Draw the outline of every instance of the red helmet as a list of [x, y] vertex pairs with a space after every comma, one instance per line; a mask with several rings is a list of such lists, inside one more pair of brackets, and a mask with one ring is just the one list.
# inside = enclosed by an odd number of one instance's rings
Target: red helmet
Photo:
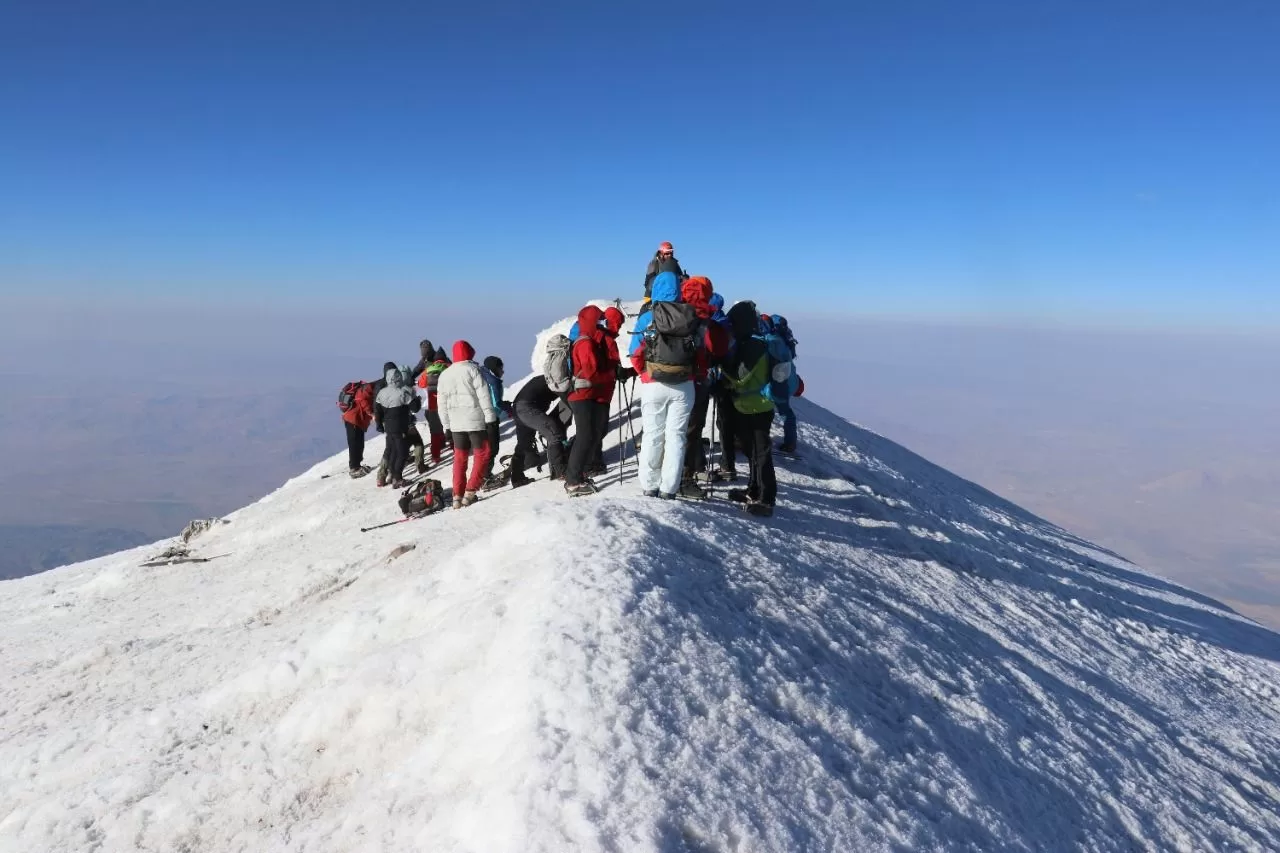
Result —
[[674, 254], [674, 246], [668, 241], [663, 241], [658, 248], [658, 252], [663, 253]]

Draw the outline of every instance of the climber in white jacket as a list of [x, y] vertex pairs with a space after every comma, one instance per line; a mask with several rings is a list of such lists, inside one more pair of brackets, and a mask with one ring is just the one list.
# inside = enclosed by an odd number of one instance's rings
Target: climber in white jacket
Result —
[[[498, 422], [498, 415], [488, 385], [478, 364], [473, 361], [475, 350], [467, 341], [460, 340], [453, 343], [453, 363], [440, 375], [437, 392], [438, 411], [447, 438], [454, 448], [453, 477], [453, 505], [455, 509], [474, 504], [490, 457], [496, 449], [489, 446], [486, 424]], [[468, 477], [468, 461], [473, 453], [475, 458]]]

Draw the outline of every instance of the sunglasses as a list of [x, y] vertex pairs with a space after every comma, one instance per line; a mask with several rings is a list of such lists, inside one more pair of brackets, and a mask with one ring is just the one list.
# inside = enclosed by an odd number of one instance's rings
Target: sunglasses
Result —
[[663, 250], [658, 253], [662, 256], [672, 256], [674, 252], [670, 251]]

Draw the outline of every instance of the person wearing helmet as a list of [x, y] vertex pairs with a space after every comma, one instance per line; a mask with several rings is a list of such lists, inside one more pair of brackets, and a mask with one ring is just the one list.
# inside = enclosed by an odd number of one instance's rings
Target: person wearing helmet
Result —
[[677, 285], [681, 285], [688, 277], [674, 255], [674, 246], [669, 242], [665, 241], [660, 244], [653, 258], [648, 265], [645, 280], [645, 300], [650, 299], [653, 280], [662, 272], [671, 272], [675, 274], [677, 279]]

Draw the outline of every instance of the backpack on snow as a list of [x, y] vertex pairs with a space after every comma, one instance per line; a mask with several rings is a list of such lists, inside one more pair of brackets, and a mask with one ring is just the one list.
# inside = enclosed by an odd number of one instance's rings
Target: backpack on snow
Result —
[[424, 479], [408, 487], [402, 494], [398, 501], [399, 508], [406, 516], [417, 515], [423, 515], [435, 512], [443, 508], [444, 504], [444, 493], [442, 483], [437, 479]]
[[362, 388], [369, 384], [365, 382], [356, 380], [345, 384], [338, 395], [337, 401], [337, 405], [340, 410], [344, 414], [355, 407], [357, 396]]
[[666, 384], [677, 384], [692, 379], [701, 325], [694, 308], [686, 303], [659, 302], [653, 304], [651, 323], [644, 331], [645, 357], [646, 369], [652, 380]]
[[557, 334], [552, 336], [547, 343], [543, 370], [543, 374], [549, 389], [555, 393], [560, 394], [568, 393], [573, 388], [573, 378], [571, 356], [572, 343], [566, 335]]

